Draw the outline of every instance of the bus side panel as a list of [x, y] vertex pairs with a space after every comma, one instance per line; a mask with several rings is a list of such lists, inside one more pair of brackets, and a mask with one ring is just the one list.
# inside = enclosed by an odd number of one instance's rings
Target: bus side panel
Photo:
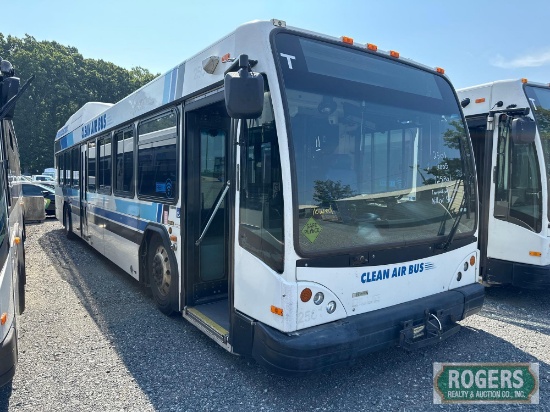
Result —
[[136, 215], [128, 214], [133, 212], [135, 214], [138, 210], [137, 206], [132, 206], [133, 202], [122, 199], [111, 198], [109, 201], [109, 206], [106, 210], [106, 225], [104, 231], [105, 256], [133, 277], [138, 279], [139, 257], [139, 247], [143, 234], [138, 231], [138, 219]]
[[13, 281], [13, 275], [11, 265], [7, 264], [12, 261], [8, 255], [0, 274], [0, 313], [7, 313], [7, 320], [4, 325], [0, 325], [0, 386], [10, 381], [13, 376], [15, 370], [16, 356], [15, 351], [16, 345], [15, 320], [14, 290], [15, 284]]

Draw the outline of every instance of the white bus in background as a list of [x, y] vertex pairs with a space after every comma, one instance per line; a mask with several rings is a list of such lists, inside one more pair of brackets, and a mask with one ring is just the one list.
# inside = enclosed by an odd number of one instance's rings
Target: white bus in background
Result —
[[460, 330], [457, 322], [479, 311], [484, 299], [484, 289], [478, 282], [477, 197], [473, 156], [455, 91], [441, 69], [432, 69], [400, 57], [398, 53], [380, 51], [374, 44], [356, 44], [350, 37], [334, 38], [290, 27], [280, 20], [248, 23], [115, 104], [87, 103], [56, 133], [55, 154], [58, 179], [56, 203], [58, 219], [63, 222], [69, 237], [79, 236], [137, 280], [150, 286], [159, 308], [166, 313], [177, 312], [232, 353], [248, 356], [280, 373], [310, 372], [349, 362], [366, 353], [391, 346], [414, 348], [440, 341]]
[[16, 102], [28, 85], [29, 81], [19, 89], [20, 79], [15, 76], [13, 66], [6, 60], [0, 59], [0, 233], [0, 386], [10, 383], [14, 375], [18, 357], [18, 316], [23, 312], [25, 305], [25, 293], [24, 286], [26, 282], [24, 245], [25, 231], [23, 216], [22, 196], [20, 186], [10, 191], [9, 182], [9, 176], [15, 180], [21, 177], [20, 169], [18, 145], [12, 121]]
[[480, 198], [480, 226], [481, 276], [486, 284], [509, 284], [530, 288], [550, 286], [550, 210], [549, 206], [550, 146], [550, 85], [530, 82], [525, 79], [492, 82], [459, 90], [458, 94], [466, 117], [476, 160]]

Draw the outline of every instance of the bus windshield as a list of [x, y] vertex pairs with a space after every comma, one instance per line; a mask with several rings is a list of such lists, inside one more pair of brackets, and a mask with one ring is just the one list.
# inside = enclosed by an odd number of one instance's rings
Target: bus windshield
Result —
[[294, 212], [298, 222], [298, 251], [303, 255], [343, 251], [383, 245], [402, 245], [431, 240], [444, 241], [452, 229], [458, 238], [465, 233], [472, 234], [476, 227], [475, 184], [473, 161], [464, 123], [452, 88], [444, 78], [424, 70], [355, 49], [280, 32], [275, 39], [286, 98], [293, 168]]

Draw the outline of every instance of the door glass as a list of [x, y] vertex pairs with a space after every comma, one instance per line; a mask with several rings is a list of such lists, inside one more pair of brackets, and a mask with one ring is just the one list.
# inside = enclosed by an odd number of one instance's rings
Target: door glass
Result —
[[514, 143], [510, 137], [510, 129], [511, 117], [500, 121], [499, 136], [497, 148], [497, 171], [495, 193], [495, 205], [494, 214], [495, 218], [511, 222], [536, 232], [540, 232], [542, 223], [542, 197], [540, 173], [535, 144], [531, 143]]
[[[200, 196], [201, 208], [201, 234], [204, 229], [223, 190], [226, 182], [225, 166], [226, 162], [226, 131], [217, 129], [204, 129], [200, 131], [201, 147], [201, 158], [200, 168], [201, 190]], [[215, 214], [201, 244], [201, 280], [206, 281], [219, 280], [225, 276], [224, 268], [225, 256], [225, 209], [226, 200], [224, 200]]]

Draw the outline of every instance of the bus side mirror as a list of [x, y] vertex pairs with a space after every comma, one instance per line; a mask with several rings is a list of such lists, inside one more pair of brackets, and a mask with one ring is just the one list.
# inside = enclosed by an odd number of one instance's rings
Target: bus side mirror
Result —
[[[6, 78], [0, 83], [1, 87], [0, 103], [0, 107], [4, 106], [8, 101], [18, 93], [20, 83], [20, 79], [16, 77], [10, 77]], [[15, 105], [13, 105], [10, 110], [6, 113], [5, 118], [9, 120], [13, 118], [15, 109]]]
[[239, 56], [239, 69], [235, 72], [228, 72], [225, 76], [224, 82], [225, 92], [225, 102], [227, 111], [230, 117], [236, 119], [252, 119], [257, 118], [262, 114], [264, 99], [264, 80], [261, 74], [250, 71], [247, 54]]
[[531, 118], [527, 117], [521, 117], [519, 118], [513, 119], [511, 129], [511, 138], [514, 143], [527, 144], [534, 142], [536, 133], [536, 123]]

